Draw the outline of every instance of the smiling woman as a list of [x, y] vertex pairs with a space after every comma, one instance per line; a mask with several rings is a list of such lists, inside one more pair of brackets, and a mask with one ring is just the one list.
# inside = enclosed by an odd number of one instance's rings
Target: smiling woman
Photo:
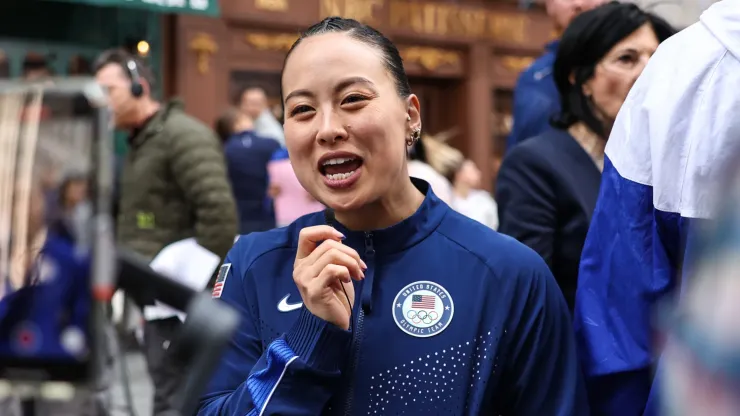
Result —
[[295, 173], [305, 190], [328, 207], [326, 212], [304, 216], [285, 228], [243, 236], [227, 256], [222, 289], [216, 296], [242, 312], [242, 325], [201, 402], [200, 415], [234, 414], [297, 415], [381, 413], [446, 414], [588, 415], [566, 304], [543, 260], [521, 244], [453, 211], [433, 193], [428, 183], [408, 176], [407, 151], [421, 136], [421, 107], [411, 90], [397, 48], [379, 32], [354, 20], [327, 18], [307, 30], [292, 47], [285, 62], [282, 81], [286, 144]]

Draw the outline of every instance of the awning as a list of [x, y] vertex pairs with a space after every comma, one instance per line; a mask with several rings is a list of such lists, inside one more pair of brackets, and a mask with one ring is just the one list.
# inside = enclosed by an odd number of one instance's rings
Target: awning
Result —
[[52, 0], [55, 1], [62, 1], [72, 3], [81, 3], [102, 6], [123, 7], [144, 9], [167, 13], [190, 13], [207, 15], [212, 16], [219, 16], [218, 0]]

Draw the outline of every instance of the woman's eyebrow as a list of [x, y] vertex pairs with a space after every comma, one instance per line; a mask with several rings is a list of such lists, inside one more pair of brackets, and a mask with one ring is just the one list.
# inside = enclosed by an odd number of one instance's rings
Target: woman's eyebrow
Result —
[[[334, 92], [336, 93], [352, 85], [357, 84], [364, 84], [375, 92], [375, 84], [367, 78], [361, 77], [350, 77], [340, 81], [340, 82], [335, 85]], [[286, 95], [285, 101], [287, 102], [289, 99], [297, 97], [314, 97], [313, 93], [307, 89], [299, 89], [293, 91]]]

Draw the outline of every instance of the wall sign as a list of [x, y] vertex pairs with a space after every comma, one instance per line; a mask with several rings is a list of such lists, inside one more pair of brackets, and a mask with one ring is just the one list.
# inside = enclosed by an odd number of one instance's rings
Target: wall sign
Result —
[[486, 9], [436, 3], [425, 3], [397, 0], [390, 0], [389, 5], [389, 25], [394, 29], [408, 29], [419, 34], [431, 35], [485, 38], [516, 43], [523, 43], [526, 39], [525, 33], [529, 20], [525, 15], [491, 11]]

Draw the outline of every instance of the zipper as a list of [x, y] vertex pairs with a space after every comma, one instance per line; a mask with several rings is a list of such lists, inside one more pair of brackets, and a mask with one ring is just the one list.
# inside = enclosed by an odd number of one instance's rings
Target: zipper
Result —
[[[352, 410], [354, 391], [354, 374], [359, 364], [361, 340], [364, 324], [364, 317], [365, 313], [362, 305], [362, 301], [358, 302], [358, 296], [355, 296], [355, 304], [358, 310], [357, 321], [354, 327], [353, 336], [353, 348], [351, 354], [351, 365], [347, 375], [348, 384], [347, 385], [347, 395], [343, 414], [346, 416], [352, 416]], [[374, 267], [375, 251], [373, 243], [373, 237], [372, 232], [365, 232], [365, 262], [368, 268], [365, 272], [367, 277], [367, 273], [374, 273]]]

